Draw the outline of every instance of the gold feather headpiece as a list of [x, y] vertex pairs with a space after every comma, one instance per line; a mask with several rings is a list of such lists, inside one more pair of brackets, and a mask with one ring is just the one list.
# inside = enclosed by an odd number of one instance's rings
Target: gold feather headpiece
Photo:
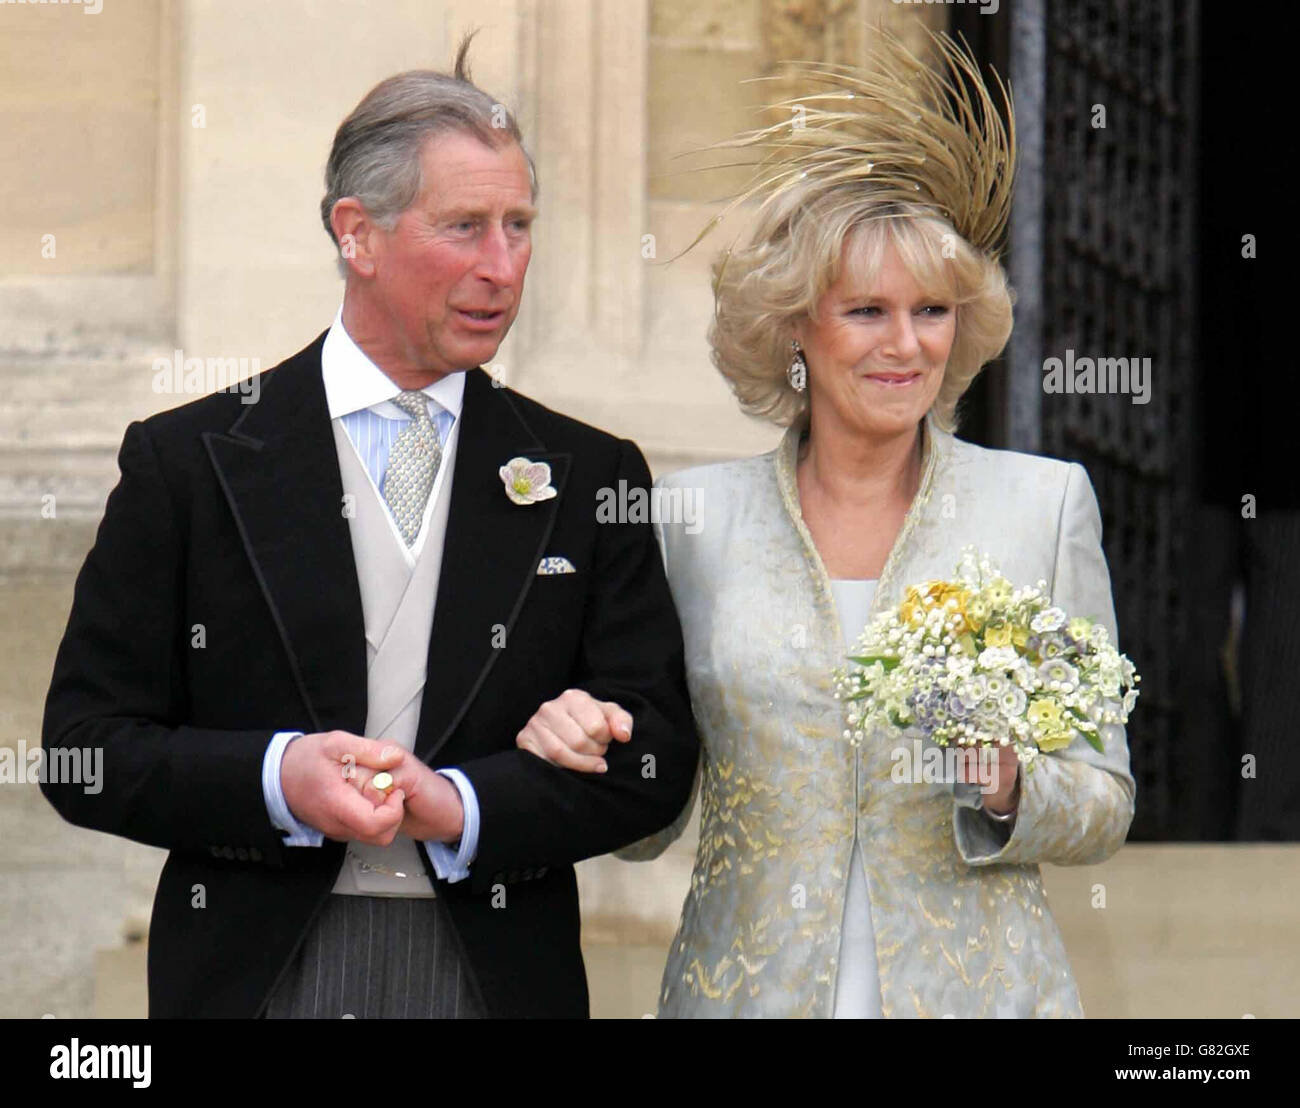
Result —
[[896, 35], [882, 30], [868, 68], [828, 63], [788, 63], [784, 74], [819, 90], [772, 106], [789, 111], [789, 118], [716, 145], [710, 149], [742, 148], [768, 152], [755, 166], [755, 180], [710, 221], [691, 246], [702, 240], [737, 204], [760, 199], [762, 209], [779, 202], [797, 188], [803, 207], [832, 192], [861, 190], [884, 203], [891, 201], [925, 205], [946, 218], [960, 235], [978, 250], [993, 253], [1008, 221], [1015, 167], [1014, 116], [1008, 87], [994, 71], [993, 78], [1006, 110], [1005, 126], [969, 48], [941, 32], [928, 32], [937, 56], [933, 69], [915, 56]]

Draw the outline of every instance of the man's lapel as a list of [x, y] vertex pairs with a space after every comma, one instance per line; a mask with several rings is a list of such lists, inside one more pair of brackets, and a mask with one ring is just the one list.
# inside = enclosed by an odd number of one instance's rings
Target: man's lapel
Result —
[[[508, 391], [494, 386], [488, 374], [476, 369], [467, 373], [443, 558], [415, 753], [428, 762], [448, 740], [505, 647], [550, 538], [568, 474], [570, 454], [550, 452], [521, 418]], [[556, 497], [524, 506], [511, 502], [498, 471], [513, 458], [522, 457], [549, 464]]]
[[[362, 735], [366, 723], [367, 679], [363, 613], [338, 463], [321, 372], [322, 335], [309, 347], [266, 374], [258, 403], [247, 407], [226, 433], [205, 432], [203, 440], [240, 532], [243, 544], [277, 627], [296, 682], [309, 712], [311, 730], [342, 729]], [[272, 720], [267, 726], [292, 727], [294, 720]]]
[[[309, 713], [311, 730], [340, 729], [363, 734], [367, 709], [367, 681], [363, 610], [321, 370], [321, 338], [265, 376], [259, 402], [247, 408], [226, 433], [206, 432], [202, 436], [286, 652], [293, 675]], [[417, 755], [429, 761], [450, 737], [507, 642], [550, 538], [568, 472], [570, 454], [549, 452], [519, 415], [506, 390], [496, 388], [482, 370], [467, 373], [440, 580], [416, 748]], [[524, 507], [508, 499], [498, 470], [519, 455], [550, 464], [557, 497]], [[271, 721], [268, 726], [290, 726], [296, 721]]]

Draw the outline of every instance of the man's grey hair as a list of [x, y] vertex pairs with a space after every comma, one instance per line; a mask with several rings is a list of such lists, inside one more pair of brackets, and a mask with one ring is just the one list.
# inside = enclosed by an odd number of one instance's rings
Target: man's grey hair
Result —
[[[380, 227], [391, 231], [401, 214], [417, 199], [422, 187], [421, 152], [426, 141], [437, 134], [454, 132], [472, 135], [488, 146], [499, 147], [513, 140], [525, 155], [530, 171], [532, 200], [536, 201], [538, 185], [535, 167], [514, 116], [500, 103], [472, 82], [466, 60], [474, 31], [460, 41], [452, 74], [431, 70], [413, 70], [388, 77], [369, 92], [337, 129], [325, 173], [326, 191], [320, 207], [324, 228], [337, 248], [341, 248], [330, 221], [334, 205], [344, 197], [355, 197]], [[339, 253], [338, 263], [340, 274], [347, 277], [347, 262]]]

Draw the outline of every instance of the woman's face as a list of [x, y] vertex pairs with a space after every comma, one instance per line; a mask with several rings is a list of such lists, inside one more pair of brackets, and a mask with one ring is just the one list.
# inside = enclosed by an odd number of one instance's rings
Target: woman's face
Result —
[[874, 437], [890, 437], [915, 429], [933, 403], [940, 388], [956, 332], [956, 306], [926, 295], [902, 262], [893, 244], [887, 244], [878, 271], [868, 276], [851, 270], [847, 253], [839, 277], [818, 303], [818, 320], [803, 319], [794, 327], [808, 366], [807, 385], [814, 428], [834, 424], [851, 433]]

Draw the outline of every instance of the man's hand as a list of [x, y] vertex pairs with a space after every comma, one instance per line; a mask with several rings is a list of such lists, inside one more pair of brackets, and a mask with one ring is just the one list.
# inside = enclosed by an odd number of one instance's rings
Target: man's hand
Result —
[[[404, 810], [400, 833], [418, 841], [457, 842], [463, 831], [464, 812], [459, 792], [453, 783], [400, 746], [383, 742], [384, 765], [380, 767], [391, 775], [393, 784], [390, 794], [401, 793], [404, 797]], [[380, 805], [386, 793], [373, 787], [373, 779], [379, 770], [357, 764], [350, 782], [369, 803]]]
[[554, 700], [543, 703], [516, 737], [516, 746], [560, 767], [588, 772], [607, 772], [604, 756], [611, 741], [630, 742], [633, 717], [616, 703], [598, 701], [581, 689], [568, 689]]
[[281, 787], [288, 807], [296, 819], [323, 832], [330, 839], [388, 846], [397, 834], [404, 817], [404, 792], [395, 786], [386, 796], [371, 788], [369, 796], [352, 782], [356, 776], [390, 769], [404, 752], [400, 747], [339, 731], [305, 735], [288, 743], [281, 764]]

